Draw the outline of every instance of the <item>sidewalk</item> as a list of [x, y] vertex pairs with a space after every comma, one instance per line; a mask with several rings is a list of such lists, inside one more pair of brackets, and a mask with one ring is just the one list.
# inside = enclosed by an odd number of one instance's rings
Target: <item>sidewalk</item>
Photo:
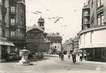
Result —
[[[103, 62], [91, 61], [84, 60], [84, 58], [81, 62], [79, 56], [76, 56], [76, 62], [79, 63], [84, 63], [91, 64], [95, 64], [106, 65], [106, 62]], [[68, 60], [67, 55], [65, 55], [65, 60], [69, 61]], [[70, 57], [70, 61], [72, 58], [73, 57]]]
[[101, 64], [106, 65], [106, 62], [102, 62], [90, 61], [83, 60], [82, 62], [86, 63], [97, 64]]

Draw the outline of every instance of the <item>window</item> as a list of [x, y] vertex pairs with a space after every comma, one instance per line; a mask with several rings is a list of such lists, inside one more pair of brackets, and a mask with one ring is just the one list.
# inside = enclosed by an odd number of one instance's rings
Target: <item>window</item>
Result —
[[84, 16], [88, 16], [89, 12], [88, 14], [88, 11], [85, 11], [84, 14]]
[[20, 34], [21, 30], [20, 27], [19, 29], [18, 27], [17, 32], [19, 32]]
[[103, 5], [103, 0], [101, 0], [101, 5]]
[[15, 6], [12, 6], [11, 9], [11, 13], [15, 13]]
[[14, 37], [15, 35], [15, 31], [11, 31], [11, 36]]
[[104, 25], [104, 17], [103, 13], [99, 14], [98, 13], [97, 20], [98, 26]]
[[102, 13], [101, 18], [101, 25], [104, 25], [104, 15]]
[[88, 19], [86, 18], [84, 18], [84, 22], [82, 23], [87, 24], [88, 24]]
[[97, 0], [97, 5], [99, 8], [102, 4], [103, 6], [103, 0]]
[[13, 18], [12, 17], [10, 21], [11, 25], [15, 25], [15, 19]]
[[9, 31], [7, 30], [5, 30], [5, 36], [8, 37], [9, 37]]
[[[17, 29], [17, 34], [18, 38], [23, 38], [24, 36], [24, 35], [20, 28]], [[31, 37], [31, 36], [30, 35], [30, 37]]]
[[22, 36], [24, 36], [22, 32], [18, 33], [19, 37], [22, 38], [24, 37]]
[[101, 23], [100, 22], [100, 16], [99, 14], [97, 18], [98, 25], [99, 27]]
[[100, 4], [100, 0], [97, 0], [97, 5], [99, 8]]

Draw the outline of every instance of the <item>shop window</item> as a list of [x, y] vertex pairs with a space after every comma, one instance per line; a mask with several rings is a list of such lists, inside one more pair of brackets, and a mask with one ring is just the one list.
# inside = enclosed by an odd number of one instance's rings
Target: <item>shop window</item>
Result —
[[7, 50], [7, 46], [3, 45], [0, 47], [4, 49], [1, 49], [2, 54], [1, 55], [2, 57], [0, 58], [5, 59], [7, 58], [7, 52], [8, 54]]

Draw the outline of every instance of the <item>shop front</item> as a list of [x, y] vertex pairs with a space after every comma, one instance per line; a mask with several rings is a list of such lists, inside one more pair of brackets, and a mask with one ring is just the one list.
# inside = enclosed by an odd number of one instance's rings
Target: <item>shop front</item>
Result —
[[14, 44], [12, 42], [2, 41], [0, 39], [0, 62], [3, 62], [8, 61], [10, 52], [11, 52], [11, 49], [15, 49]]
[[100, 28], [96, 28], [94, 29], [90, 29], [86, 31], [84, 31], [80, 33], [79, 42], [79, 49], [86, 50], [87, 54], [87, 60], [96, 61], [105, 61], [106, 63], [106, 34], [105, 36], [106, 32], [106, 29]]

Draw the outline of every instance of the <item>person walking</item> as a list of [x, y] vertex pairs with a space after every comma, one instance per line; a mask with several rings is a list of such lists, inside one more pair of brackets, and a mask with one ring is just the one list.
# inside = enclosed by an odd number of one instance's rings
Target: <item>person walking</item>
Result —
[[61, 58], [61, 52], [59, 52], [58, 56], [59, 54], [59, 58]]
[[68, 54], [68, 59], [70, 59], [70, 54]]
[[82, 61], [83, 57], [83, 53], [82, 52], [78, 55], [80, 56], [80, 61]]
[[87, 56], [85, 52], [84, 54], [84, 60], [86, 60], [86, 56]]
[[72, 54], [72, 60], [75, 65], [76, 62], [76, 53], [74, 51]]
[[64, 61], [64, 55], [65, 54], [61, 53], [61, 61]]

